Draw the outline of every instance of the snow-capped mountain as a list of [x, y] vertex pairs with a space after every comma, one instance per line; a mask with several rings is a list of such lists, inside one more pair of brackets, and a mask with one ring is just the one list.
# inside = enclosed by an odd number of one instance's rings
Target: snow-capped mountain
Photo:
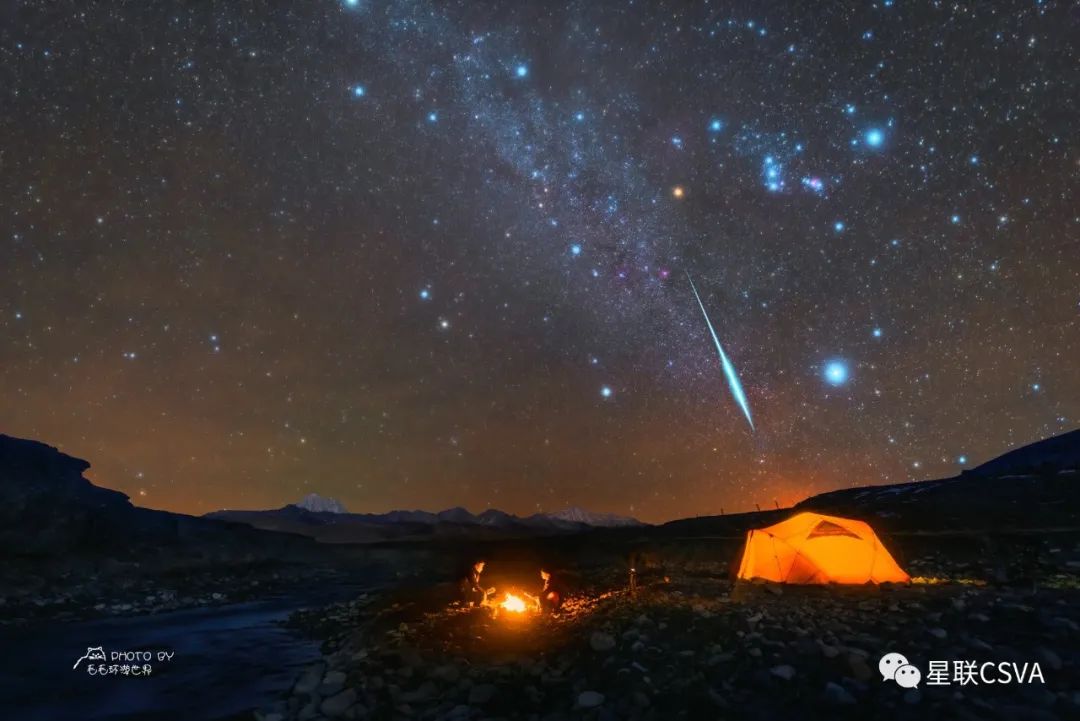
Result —
[[542, 514], [547, 518], [555, 520], [581, 524], [596, 527], [618, 527], [643, 525], [636, 519], [609, 513], [596, 513], [574, 506], [555, 512]]
[[335, 499], [321, 496], [311, 492], [295, 505], [300, 508], [313, 512], [322, 513], [331, 513], [344, 514], [348, 512], [342, 503]]

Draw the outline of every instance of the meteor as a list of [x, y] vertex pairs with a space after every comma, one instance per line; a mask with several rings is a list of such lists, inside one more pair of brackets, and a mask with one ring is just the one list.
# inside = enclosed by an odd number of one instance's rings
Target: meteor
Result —
[[696, 299], [702, 312], [718, 353], [731, 393], [742, 410], [752, 430], [755, 430], [748, 403], [736, 370], [724, 351], [690, 275], [686, 273]]

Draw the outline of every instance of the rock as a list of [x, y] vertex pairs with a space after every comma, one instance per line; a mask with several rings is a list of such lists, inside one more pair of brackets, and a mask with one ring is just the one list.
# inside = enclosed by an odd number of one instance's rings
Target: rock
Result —
[[356, 691], [350, 688], [326, 699], [320, 705], [319, 710], [328, 717], [335, 718], [343, 716], [347, 710], [356, 703], [357, 695]]
[[928, 629], [928, 633], [938, 639], [943, 640], [947, 638], [948, 634], [946, 630], [939, 627]]
[[858, 681], [862, 682], [866, 682], [874, 676], [874, 672], [866, 662], [863, 656], [853, 653], [848, 655], [848, 664], [853, 677]]
[[426, 703], [438, 696], [438, 687], [431, 681], [426, 681], [420, 686], [413, 690], [401, 694], [400, 699], [403, 703], [414, 704]]
[[452, 664], [447, 664], [439, 666], [432, 670], [431, 675], [432, 678], [452, 684], [457, 682], [460, 678], [460, 671], [456, 665]]
[[612, 635], [599, 631], [595, 631], [591, 636], [590, 641], [590, 645], [593, 650], [597, 652], [608, 652], [615, 648], [616, 642]]
[[585, 691], [580, 693], [577, 699], [577, 706], [583, 709], [587, 709], [599, 707], [604, 703], [605, 699], [604, 695], [595, 691]]
[[1062, 666], [1062, 660], [1056, 653], [1045, 647], [1041, 646], [1036, 649], [1036, 657], [1040, 662], [1055, 671], [1061, 670]]
[[292, 692], [297, 695], [309, 695], [315, 691], [319, 686], [323, 676], [323, 664], [316, 664], [305, 670], [295, 684]]
[[325, 696], [332, 696], [339, 693], [344, 687], [346, 676], [344, 672], [340, 671], [329, 671], [325, 675], [319, 688], [320, 695]]
[[836, 658], [839, 654], [839, 649], [834, 646], [824, 643], [820, 643], [820, 648], [823, 656], [829, 659]]
[[827, 704], [841, 706], [857, 704], [855, 698], [842, 686], [833, 682], [828, 682], [825, 687], [823, 694], [823, 699]]
[[765, 586], [765, 590], [770, 593], [774, 595], [779, 596], [783, 594], [783, 588], [779, 584], [771, 583], [766, 585]]
[[491, 684], [476, 684], [469, 690], [468, 703], [472, 705], [477, 705], [481, 706], [489, 703], [496, 693], [497, 687]]
[[313, 699], [306, 705], [300, 709], [297, 715], [298, 721], [309, 721], [315, 718], [319, 715], [319, 710], [317, 701]]
[[770, 671], [771, 674], [786, 681], [792, 680], [796, 674], [795, 668], [790, 665], [784, 664], [773, 667]]

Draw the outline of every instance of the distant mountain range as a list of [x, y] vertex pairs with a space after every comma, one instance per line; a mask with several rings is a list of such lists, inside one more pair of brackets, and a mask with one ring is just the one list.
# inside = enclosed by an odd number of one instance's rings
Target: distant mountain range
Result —
[[348, 513], [338, 500], [308, 493], [300, 502], [271, 510], [225, 510], [205, 514], [207, 518], [243, 523], [260, 529], [298, 533], [325, 542], [343, 543], [379, 540], [394, 540], [409, 537], [492, 537], [502, 535], [533, 535], [539, 533], [568, 533], [600, 528], [619, 528], [645, 526], [636, 519], [608, 513], [596, 513], [573, 507], [550, 513], [540, 513], [521, 517], [496, 509], [489, 509], [475, 515], [460, 506], [436, 512], [416, 510], [396, 510], [380, 514]]
[[115, 556], [196, 559], [308, 557], [316, 548], [311, 539], [326, 543], [354, 543], [398, 540], [495, 539], [580, 532], [606, 529], [617, 535], [622, 531], [653, 537], [731, 536], [780, 520], [795, 511], [810, 510], [862, 518], [886, 532], [1075, 528], [1080, 520], [1080, 429], [1012, 450], [954, 478], [888, 485], [854, 487], [820, 494], [800, 502], [792, 509], [686, 519], [648, 528], [634, 519], [571, 508], [556, 512], [520, 517], [491, 508], [475, 515], [460, 507], [439, 512], [395, 511], [381, 514], [350, 514], [340, 502], [311, 493], [294, 505], [267, 511], [220, 511], [201, 518], [133, 506], [125, 494], [93, 485], [82, 474], [90, 465], [42, 443], [0, 435], [0, 558], [109, 553]]

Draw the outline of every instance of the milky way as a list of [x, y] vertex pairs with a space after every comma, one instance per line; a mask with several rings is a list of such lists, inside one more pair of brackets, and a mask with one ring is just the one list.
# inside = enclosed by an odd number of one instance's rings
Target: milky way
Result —
[[[652, 520], [789, 503], [823, 489], [955, 474], [1012, 446], [1076, 427], [1080, 411], [1080, 130], [1077, 119], [1080, 13], [1064, 2], [920, 3], [887, 0], [838, 4], [429, 2], [358, 0], [280, 4], [9, 4], [1, 10], [0, 210], [6, 250], [0, 263], [0, 431], [41, 439], [93, 462], [92, 477], [145, 505], [188, 511], [283, 505], [315, 490], [356, 510], [493, 506], [520, 513], [575, 504]], [[756, 433], [733, 402], [686, 278], [691, 272], [744, 383]]]

